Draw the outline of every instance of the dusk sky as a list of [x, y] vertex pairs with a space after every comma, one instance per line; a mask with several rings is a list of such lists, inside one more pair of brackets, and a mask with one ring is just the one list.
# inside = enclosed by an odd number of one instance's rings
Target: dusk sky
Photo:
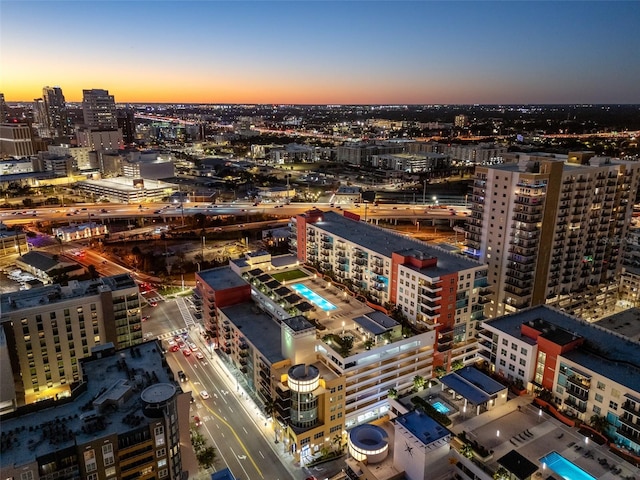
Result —
[[640, 4], [636, 1], [605, 2], [507, 1], [496, 2], [362, 1], [150, 1], [0, 1], [0, 90], [8, 101], [30, 101], [42, 95], [42, 86], [61, 86], [68, 102], [81, 101], [83, 89], [98, 88], [108, 89], [117, 102], [357, 104], [411, 104], [640, 103]]

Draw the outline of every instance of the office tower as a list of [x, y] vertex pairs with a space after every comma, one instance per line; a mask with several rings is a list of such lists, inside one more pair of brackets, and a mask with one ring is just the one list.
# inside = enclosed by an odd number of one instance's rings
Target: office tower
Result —
[[78, 361], [80, 379], [68, 395], [49, 399], [42, 398], [39, 403], [17, 411], [2, 419], [2, 454], [0, 458], [0, 473], [4, 479], [88, 479], [92, 480], [154, 478], [165, 480], [192, 478], [197, 472], [183, 471], [183, 458], [192, 455], [188, 429], [190, 394], [182, 391], [168, 366], [159, 344], [154, 341], [117, 351], [111, 343], [94, 348], [91, 356]]
[[19, 157], [29, 156], [34, 154], [34, 150], [31, 127], [23, 123], [6, 123], [0, 125], [0, 155]]
[[45, 104], [49, 128], [50, 129], [49, 136], [55, 138], [68, 136], [72, 133], [66, 106], [65, 98], [60, 87], [49, 87], [47, 86], [43, 88], [43, 99]]
[[117, 124], [122, 132], [123, 140], [125, 144], [129, 145], [135, 142], [135, 119], [134, 112], [130, 107], [125, 109], [117, 111]]
[[8, 117], [8, 109], [7, 105], [5, 101], [4, 93], [0, 93], [0, 123], [3, 123], [7, 121]]
[[99, 89], [92, 89], [90, 90], [83, 90], [83, 107], [84, 123], [86, 127], [92, 130], [113, 130], [118, 128], [116, 113], [116, 107], [114, 97], [107, 90]]
[[120, 348], [142, 343], [142, 336], [139, 293], [137, 285], [129, 275], [124, 274], [90, 281], [69, 281], [68, 286], [54, 285], [0, 295], [0, 325], [6, 335], [14, 371], [14, 378], [19, 379], [16, 385], [17, 404], [30, 403], [68, 391], [71, 384], [81, 379], [77, 360], [89, 355], [92, 347], [109, 342]]
[[50, 128], [49, 123], [45, 102], [42, 98], [34, 99], [33, 106], [33, 121], [34, 119], [33, 127], [37, 133], [40, 138], [51, 138]]
[[473, 188], [471, 215], [467, 222], [466, 253], [489, 266], [488, 280], [493, 292], [485, 312], [489, 317], [495, 317], [530, 306], [550, 303], [574, 313], [590, 318], [606, 307], [606, 303], [617, 288], [614, 284], [621, 267], [620, 239], [625, 238], [632, 213], [632, 194], [638, 190], [640, 167], [638, 163], [594, 156], [592, 152], [572, 152], [568, 156], [545, 154], [504, 154], [508, 164], [476, 167]]

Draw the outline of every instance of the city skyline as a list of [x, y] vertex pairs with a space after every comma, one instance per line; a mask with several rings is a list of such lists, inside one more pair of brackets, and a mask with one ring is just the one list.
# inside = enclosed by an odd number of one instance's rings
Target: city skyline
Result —
[[289, 2], [220, 2], [216, 1], [116, 2], [2, 2], [0, 39], [4, 48], [0, 60], [0, 90], [8, 101], [30, 101], [41, 96], [44, 85], [60, 86], [68, 102], [81, 102], [83, 89], [108, 89], [118, 103], [262, 103], [285, 104], [484, 104], [637, 103], [640, 99], [640, 63], [633, 61], [640, 45], [640, 13], [635, 2]]

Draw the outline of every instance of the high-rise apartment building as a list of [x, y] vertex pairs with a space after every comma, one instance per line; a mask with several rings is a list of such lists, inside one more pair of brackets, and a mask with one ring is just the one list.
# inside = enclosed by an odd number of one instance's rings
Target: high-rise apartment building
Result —
[[8, 350], [16, 384], [16, 404], [31, 403], [61, 394], [69, 390], [69, 386], [80, 379], [78, 360], [89, 355], [94, 346], [110, 342], [118, 348], [123, 348], [141, 343], [143, 339], [142, 334], [139, 293], [137, 285], [129, 275], [118, 275], [89, 281], [69, 281], [68, 286], [54, 285], [0, 295], [0, 324], [7, 338]]
[[83, 90], [83, 107], [84, 123], [86, 127], [92, 130], [111, 130], [119, 128], [118, 127], [115, 101], [113, 96], [107, 90], [99, 89], [92, 89], [90, 90]]
[[[92, 480], [153, 478], [164, 480], [191, 478], [196, 474], [195, 459], [191, 450], [188, 425], [191, 394], [183, 392], [168, 366], [159, 344], [154, 341], [117, 351], [111, 343], [94, 348], [91, 356], [78, 362], [80, 379], [68, 396], [41, 402], [2, 417], [2, 454], [0, 458], [0, 473], [3, 479], [83, 479]], [[190, 464], [192, 468], [191, 473], [185, 467]]]
[[488, 280], [492, 293], [485, 312], [489, 317], [495, 317], [530, 306], [551, 303], [587, 318], [606, 301], [621, 266], [620, 239], [625, 238], [632, 213], [632, 202], [640, 180], [640, 164], [596, 156], [591, 152], [574, 152], [566, 156], [546, 154], [504, 154], [508, 164], [476, 167], [473, 188], [471, 215], [467, 223], [466, 250], [467, 254], [489, 265]]

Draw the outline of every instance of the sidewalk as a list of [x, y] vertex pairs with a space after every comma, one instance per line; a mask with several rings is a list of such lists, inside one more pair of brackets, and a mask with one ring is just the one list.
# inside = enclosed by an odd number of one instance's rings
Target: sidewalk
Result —
[[[216, 352], [211, 350], [205, 343], [202, 336], [198, 335], [196, 340], [201, 346], [214, 370], [224, 382], [229, 394], [233, 396], [244, 411], [246, 415], [254, 424], [256, 428], [266, 441], [274, 453], [280, 460], [282, 464], [290, 474], [292, 480], [299, 478], [303, 475], [302, 470], [294, 465], [293, 456], [285, 451], [286, 445], [282, 442], [276, 442], [275, 432], [271, 425], [273, 421], [265, 416], [263, 412], [245, 390], [242, 379], [233, 375], [229, 369], [227, 364], [220, 358]], [[209, 478], [210, 472], [204, 477], [191, 477], [194, 478]], [[222, 464], [216, 466], [216, 470], [223, 468]]]

